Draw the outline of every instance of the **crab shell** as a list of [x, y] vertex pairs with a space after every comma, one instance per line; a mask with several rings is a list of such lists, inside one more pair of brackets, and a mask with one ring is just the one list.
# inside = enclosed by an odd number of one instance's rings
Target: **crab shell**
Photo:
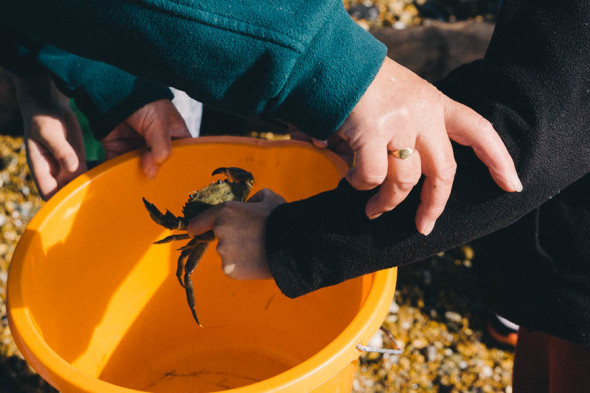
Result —
[[194, 217], [211, 207], [220, 203], [231, 201], [245, 201], [253, 186], [254, 182], [253, 175], [249, 172], [240, 168], [230, 167], [213, 170], [212, 176], [219, 174], [225, 174], [227, 179], [218, 181], [190, 194], [188, 201], [184, 205], [182, 212], [185, 220], [189, 221]]

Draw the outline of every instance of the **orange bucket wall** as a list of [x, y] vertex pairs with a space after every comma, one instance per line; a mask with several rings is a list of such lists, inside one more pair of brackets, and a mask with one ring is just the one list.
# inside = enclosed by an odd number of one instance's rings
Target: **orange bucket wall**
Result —
[[245, 138], [204, 137], [175, 142], [172, 156], [161, 169], [155, 180], [147, 180], [140, 169], [139, 152], [134, 152], [110, 161], [77, 178], [52, 198], [36, 215], [21, 238], [11, 265], [8, 282], [8, 317], [15, 341], [29, 363], [44, 378], [60, 391], [113, 393], [134, 392], [347, 392], [351, 390], [356, 360], [360, 356], [355, 344], [365, 344], [377, 330], [386, 314], [394, 292], [396, 275], [393, 269], [362, 277], [294, 299], [286, 298], [272, 281], [235, 281], [223, 276], [220, 260], [212, 244], [193, 274], [197, 314], [205, 327], [199, 328], [192, 318], [184, 293], [175, 276], [178, 249], [185, 241], [153, 246], [154, 241], [171, 233], [151, 220], [141, 200], [143, 196], [162, 210], [167, 209], [178, 215], [190, 191], [204, 187], [212, 182], [211, 172], [218, 167], [235, 166], [251, 171], [256, 179], [252, 194], [263, 188], [270, 188], [290, 201], [301, 199], [335, 187], [348, 168], [336, 155], [304, 143], [291, 141], [271, 142]]

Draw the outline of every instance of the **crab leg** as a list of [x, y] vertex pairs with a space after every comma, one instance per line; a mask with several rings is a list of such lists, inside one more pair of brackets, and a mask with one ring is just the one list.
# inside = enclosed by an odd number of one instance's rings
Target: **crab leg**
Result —
[[182, 278], [185, 262], [190, 255], [194, 247], [197, 243], [196, 239], [192, 239], [185, 247], [187, 248], [183, 249], [177, 261], [177, 265], [176, 276], [180, 284], [184, 289], [185, 285]]
[[[160, 240], [154, 242], [153, 244], [160, 244], [167, 243], [172, 241], [181, 240], [185, 240], [190, 238], [191, 237], [187, 234], [175, 234], [177, 235], [172, 235]], [[184, 249], [184, 247], [180, 249]]]
[[[195, 309], [195, 303], [193, 287], [192, 281], [190, 277], [191, 274], [195, 269], [197, 265], [201, 259], [207, 248], [210, 242], [205, 241], [195, 238], [192, 242], [198, 239], [198, 241], [188, 257], [187, 262], [184, 267], [184, 287], [186, 292], [187, 298], [188, 303], [194, 318], [198, 325], [202, 326], [198, 319]], [[183, 250], [182, 253], [183, 253], [188, 250]]]

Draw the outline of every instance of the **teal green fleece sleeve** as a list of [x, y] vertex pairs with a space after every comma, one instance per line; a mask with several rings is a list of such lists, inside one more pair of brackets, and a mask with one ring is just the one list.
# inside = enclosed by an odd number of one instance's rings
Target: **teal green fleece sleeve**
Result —
[[4, 1], [0, 21], [37, 37], [72, 53], [109, 63], [136, 75], [184, 90], [194, 98], [213, 107], [244, 115], [256, 114], [281, 119], [298, 126], [311, 135], [320, 138], [328, 137], [339, 128], [375, 76], [386, 54], [385, 47], [351, 20], [340, 0], [266, 0], [262, 1], [214, 0], [191, 1], [187, 0], [56, 0], [49, 2], [26, 0]]
[[101, 139], [131, 114], [148, 103], [164, 98], [173, 98], [170, 89], [159, 84], [137, 77], [108, 64], [73, 55], [53, 46], [40, 44], [20, 33], [5, 27], [0, 29], [0, 64], [19, 76], [33, 75], [42, 72], [49, 73], [63, 93], [74, 98], [78, 106], [85, 114], [97, 139]]

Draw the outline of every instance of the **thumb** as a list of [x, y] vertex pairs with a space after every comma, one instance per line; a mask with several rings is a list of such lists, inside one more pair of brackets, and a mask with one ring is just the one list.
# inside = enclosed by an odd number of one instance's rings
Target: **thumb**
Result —
[[209, 208], [192, 219], [191, 220], [187, 228], [187, 232], [191, 237], [195, 237], [214, 229], [213, 228], [218, 214], [224, 203]]
[[264, 202], [275, 203], [285, 203], [285, 199], [281, 196], [268, 188], [264, 188], [259, 191], [247, 200], [250, 203], [260, 203]]

